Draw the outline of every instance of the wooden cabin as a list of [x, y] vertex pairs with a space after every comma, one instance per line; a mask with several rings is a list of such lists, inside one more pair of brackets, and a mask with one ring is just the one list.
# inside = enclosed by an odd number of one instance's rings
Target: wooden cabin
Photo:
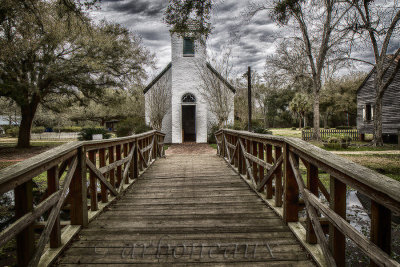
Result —
[[[375, 113], [374, 112], [374, 100], [376, 93], [374, 85], [375, 72], [375, 68], [373, 68], [368, 75], [357, 91], [357, 128], [362, 135], [369, 133], [369, 135], [373, 133]], [[398, 72], [394, 80], [385, 92], [383, 97], [382, 120], [382, 124], [384, 139], [387, 139], [397, 135], [400, 128], [400, 72]], [[391, 64], [393, 65], [388, 71], [384, 78], [389, 76], [394, 70], [396, 64]], [[400, 58], [396, 58], [396, 62], [400, 59]]]

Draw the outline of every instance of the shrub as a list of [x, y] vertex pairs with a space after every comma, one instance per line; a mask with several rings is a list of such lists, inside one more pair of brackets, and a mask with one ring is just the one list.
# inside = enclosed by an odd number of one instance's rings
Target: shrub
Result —
[[272, 131], [269, 130], [262, 127], [255, 127], [257, 128], [253, 128], [253, 132], [261, 134], [272, 134]]
[[302, 129], [308, 130], [312, 129], [311, 126], [306, 126]]
[[336, 129], [351, 129], [354, 127], [350, 126], [337, 126]]
[[212, 125], [211, 124], [210, 129], [208, 133], [208, 138], [207, 138], [208, 143], [213, 144], [217, 143], [216, 142], [215, 136], [215, 132], [219, 130], [219, 129], [218, 125]]
[[11, 126], [13, 127], [8, 127], [5, 129], [6, 135], [10, 136], [11, 137], [18, 137], [19, 131], [19, 127], [15, 126]]
[[236, 120], [235, 120], [233, 124], [227, 125], [226, 128], [236, 130], [245, 130], [243, 125], [240, 121]]
[[52, 129], [56, 132], [78, 132], [82, 131], [82, 127], [78, 126], [64, 126], [60, 127], [55, 127]]
[[79, 140], [83, 141], [84, 140], [92, 140], [92, 135], [95, 134], [101, 134], [103, 135], [103, 139], [108, 139], [112, 136], [111, 135], [107, 130], [102, 127], [88, 127], [82, 129], [79, 134]]
[[297, 130], [297, 128], [296, 127], [292, 127], [291, 130]]
[[333, 134], [335, 135], [330, 135], [332, 136], [322, 138], [322, 140], [324, 144], [325, 147], [338, 149], [339, 148], [347, 148], [352, 140], [350, 136], [342, 134]]
[[31, 129], [31, 133], [43, 133], [45, 131], [45, 127], [32, 127]]
[[116, 133], [118, 137], [129, 136], [133, 134], [137, 134], [145, 132], [152, 130], [152, 128], [146, 125], [143, 119], [135, 117], [131, 117], [124, 120], [118, 122], [116, 126]]
[[328, 126], [324, 126], [324, 129], [332, 129]]

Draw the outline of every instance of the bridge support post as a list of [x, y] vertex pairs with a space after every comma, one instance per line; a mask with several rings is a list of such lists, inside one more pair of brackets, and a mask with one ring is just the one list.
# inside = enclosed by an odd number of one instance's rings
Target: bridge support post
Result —
[[[280, 166], [276, 172], [275, 177], [275, 204], [277, 207], [281, 207], [283, 203], [282, 198], [283, 193], [282, 176], [282, 167]], [[280, 147], [275, 146], [275, 158], [278, 159], [282, 154], [282, 148]]]
[[[56, 165], [47, 171], [47, 181], [48, 189], [47, 187], [48, 195], [54, 194], [53, 193], [57, 191], [58, 191], [59, 187], [58, 166]], [[61, 233], [60, 220], [60, 216], [58, 215], [54, 223], [52, 230], [50, 234], [50, 247], [53, 248], [58, 248], [61, 244]]]
[[[316, 194], [314, 195], [318, 196], [318, 169], [315, 165], [308, 163], [307, 165], [306, 163], [307, 173], [307, 189], [309, 189], [311, 193]], [[310, 219], [307, 215], [306, 228], [306, 239], [308, 243], [312, 244], [316, 244], [317, 242], [317, 238]]]
[[[299, 190], [289, 159], [289, 145], [285, 144], [284, 147], [284, 167], [285, 171], [284, 184], [283, 209], [283, 218], [286, 223], [291, 222], [298, 222], [298, 212], [299, 194]], [[298, 158], [295, 159], [298, 160]]]
[[[371, 228], [370, 237], [372, 242], [374, 243], [390, 256], [391, 252], [391, 210], [371, 199]], [[371, 266], [380, 266], [371, 260]]]
[[132, 165], [133, 163], [134, 172], [134, 176], [132, 177], [137, 178], [139, 177], [139, 160], [138, 162], [139, 157], [138, 142], [136, 139], [135, 144], [135, 148], [134, 148], [135, 150], [133, 156]]
[[[266, 162], [270, 164], [273, 164], [272, 149], [272, 145], [268, 144], [266, 146]], [[270, 179], [267, 184], [266, 187], [266, 198], [268, 199], [272, 199], [273, 195], [272, 180], [273, 179]]]
[[78, 150], [78, 158], [77, 167], [73, 177], [70, 184], [71, 204], [70, 216], [71, 220], [71, 225], [80, 225], [83, 227], [88, 227], [88, 216], [87, 193], [86, 165], [86, 153], [83, 147], [79, 147]]
[[[346, 185], [334, 177], [332, 175], [330, 178], [330, 208], [337, 214], [346, 220]], [[337, 265], [338, 266], [345, 266], [345, 238], [344, 234], [337, 229], [337, 228], [330, 223], [329, 226], [329, 242], [331, 251]]]
[[[18, 266], [27, 266], [30, 260], [33, 256], [34, 250], [34, 233], [33, 224], [30, 224], [16, 236], [17, 250], [17, 260]], [[27, 213], [33, 211], [33, 195], [32, 191], [33, 187], [33, 182], [30, 180], [18, 186], [14, 189], [15, 201], [15, 214], [17, 219], [23, 216]]]

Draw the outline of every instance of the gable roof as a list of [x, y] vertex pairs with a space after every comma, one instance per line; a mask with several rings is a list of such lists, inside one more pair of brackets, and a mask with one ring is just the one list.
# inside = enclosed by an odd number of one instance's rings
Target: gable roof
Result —
[[170, 62], [154, 79], [144, 88], [143, 92], [145, 95], [147, 91], [162, 77], [172, 66], [172, 62]]
[[212, 67], [210, 63], [206, 62], [206, 64], [207, 68], [221, 80], [233, 93], [236, 93], [236, 91], [234, 87], [222, 76], [219, 72]]
[[[216, 70], [212, 67], [210, 63], [206, 62], [206, 65], [209, 70], [219, 79], [234, 93], [236, 93], [236, 91], [234, 87]], [[157, 83], [157, 82], [172, 66], [172, 62], [170, 62], [151, 82], [144, 88], [143, 93], [146, 94], [148, 90], [150, 90], [153, 85]]]
[[[366, 83], [372, 75], [374, 72], [376, 68], [376, 65], [374, 65], [374, 66], [363, 81], [357, 90], [356, 93], [357, 94]], [[397, 63], [400, 59], [400, 54], [393, 62], [393, 63]], [[393, 55], [388, 55], [387, 57], [387, 61], [388, 60], [393, 58]], [[389, 72], [389, 70], [392, 66], [388, 69]], [[398, 74], [400, 75], [400, 71]]]

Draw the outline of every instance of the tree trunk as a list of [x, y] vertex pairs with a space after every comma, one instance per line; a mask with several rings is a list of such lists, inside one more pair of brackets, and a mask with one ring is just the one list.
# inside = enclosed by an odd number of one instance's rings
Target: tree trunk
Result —
[[302, 119], [303, 118], [299, 117], [299, 129], [301, 129], [301, 123]]
[[38, 104], [39, 103], [30, 103], [30, 104], [22, 106], [21, 107], [21, 122], [19, 130], [17, 147], [20, 148], [28, 148], [30, 145], [30, 133], [34, 117]]
[[381, 98], [378, 94], [375, 99], [374, 118], [374, 133], [373, 144], [376, 146], [383, 146], [382, 129], [382, 96]]
[[[320, 140], [320, 114], [319, 107], [320, 99], [319, 92], [319, 88], [314, 88], [313, 98], [314, 102], [313, 109], [314, 114], [313, 115], [313, 139], [316, 140]], [[316, 85], [315, 83], [314, 87], [318, 87], [317, 83]]]

